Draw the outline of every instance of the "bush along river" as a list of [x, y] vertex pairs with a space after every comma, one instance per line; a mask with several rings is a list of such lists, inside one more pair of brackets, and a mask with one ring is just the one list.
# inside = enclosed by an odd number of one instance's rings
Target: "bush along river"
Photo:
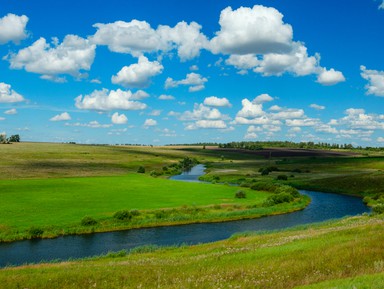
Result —
[[[249, 231], [272, 230], [287, 228], [298, 225], [323, 221], [370, 212], [369, 208], [365, 206], [360, 198], [351, 196], [309, 191], [300, 191], [300, 193], [307, 195], [311, 198], [311, 203], [303, 210], [287, 214], [271, 216], [253, 219], [215, 223], [194, 224], [152, 228], [134, 229], [123, 231], [82, 235], [65, 236], [53, 239], [38, 239], [6, 243], [0, 243], [0, 267], [45, 261], [81, 258], [104, 254], [110, 251], [128, 250], [139, 246], [150, 245], [166, 246], [186, 244], [190, 245], [218, 241], [228, 238], [235, 233]], [[197, 165], [190, 171], [171, 178], [172, 180], [187, 181], [198, 181], [198, 177], [204, 173], [204, 165]]]

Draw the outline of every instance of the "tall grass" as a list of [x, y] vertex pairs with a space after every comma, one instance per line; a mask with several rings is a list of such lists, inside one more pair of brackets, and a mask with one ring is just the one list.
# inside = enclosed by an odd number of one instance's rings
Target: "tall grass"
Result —
[[[0, 284], [5, 288], [119, 288], [261, 288], [286, 289], [318, 283], [320, 285], [307, 288], [340, 288], [351, 288], [347, 284], [358, 284], [357, 288], [381, 288], [384, 274], [384, 251], [382, 247], [383, 241], [384, 217], [355, 217], [325, 224], [309, 226], [303, 229], [292, 229], [279, 232], [242, 236], [219, 242], [203, 245], [166, 248], [143, 248], [131, 253], [118, 253], [89, 260], [4, 269], [0, 270]], [[328, 280], [328, 283], [320, 283]]]

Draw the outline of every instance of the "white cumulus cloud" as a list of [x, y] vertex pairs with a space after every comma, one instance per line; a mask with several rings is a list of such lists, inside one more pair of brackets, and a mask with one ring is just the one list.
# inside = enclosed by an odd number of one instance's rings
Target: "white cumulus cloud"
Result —
[[91, 94], [83, 96], [84, 95], [79, 95], [75, 100], [75, 106], [80, 109], [95, 110], [99, 111], [120, 110], [141, 110], [146, 109], [147, 105], [141, 102], [137, 101], [148, 95], [143, 91], [139, 91], [133, 94], [130, 90], [124, 91], [119, 89], [115, 90], [109, 90], [105, 88], [101, 90], [94, 90]]
[[256, 104], [261, 104], [267, 102], [273, 101], [274, 99], [274, 98], [267, 94], [262, 94], [258, 96], [252, 101], [252, 102]]
[[55, 117], [50, 118], [50, 121], [54, 121], [55, 122], [60, 121], [64, 121], [71, 120], [71, 116], [67, 112], [63, 112], [63, 113], [53, 116]]
[[116, 112], [112, 115], [111, 119], [112, 123], [117, 124], [126, 124], [128, 122], [128, 118], [124, 115], [126, 114], [120, 114], [120, 116], [118, 112]]
[[30, 46], [20, 50], [16, 54], [14, 53], [9, 54], [6, 58], [10, 63], [10, 68], [15, 69], [24, 69], [29, 72], [41, 74], [44, 79], [54, 80], [56, 75], [67, 74], [80, 78], [82, 70], [90, 70], [92, 64], [94, 60], [96, 45], [92, 44], [88, 40], [75, 35], [67, 35], [60, 45], [57, 38], [53, 38], [51, 45], [47, 42], [45, 38], [41, 38], [36, 41]]
[[219, 98], [215, 96], [211, 96], [204, 99], [204, 105], [208, 106], [221, 107], [229, 107], [233, 106], [231, 104], [227, 98]]
[[163, 67], [158, 61], [152, 61], [154, 62], [149, 61], [147, 57], [143, 56], [140, 56], [137, 64], [133, 64], [128, 66], [124, 66], [116, 75], [112, 76], [112, 83], [121, 85], [127, 87], [133, 87], [137, 88], [146, 87], [150, 84], [150, 78], [154, 76], [162, 73]]
[[324, 110], [325, 108], [326, 107], [321, 105], [315, 104], [310, 104], [309, 107], [314, 109], [317, 110]]
[[317, 82], [323, 85], [332, 85], [336, 84], [340, 82], [344, 82], [345, 81], [345, 77], [343, 75], [340, 71], [336, 71], [332, 68], [329, 70], [323, 68], [320, 73], [319, 73], [317, 78]]
[[22, 95], [19, 94], [11, 88], [11, 85], [1, 82], [0, 83], [0, 103], [10, 103], [21, 102], [25, 100]]
[[201, 26], [195, 22], [187, 23], [183, 21], [178, 23], [173, 27], [165, 25], [159, 25], [157, 29], [152, 28], [148, 22], [144, 21], [133, 20], [129, 22], [119, 21], [106, 24], [98, 23], [93, 26], [98, 30], [91, 39], [93, 43], [100, 45], [107, 45], [111, 51], [122, 53], [128, 53], [134, 56], [138, 57], [144, 53], [159, 52], [168, 52], [176, 48], [179, 57], [182, 61], [190, 59], [199, 55], [201, 49], [208, 45], [208, 41], [205, 35], [200, 32]]
[[199, 120], [194, 123], [190, 124], [185, 127], [186, 130], [205, 129], [226, 129], [227, 127], [226, 123], [222, 120]]
[[274, 8], [256, 5], [251, 8], [247, 7], [242, 7], [236, 10], [229, 7], [223, 10], [220, 17], [220, 31], [216, 32], [216, 36], [210, 40], [210, 48], [213, 53], [229, 54], [229, 58], [224, 62], [228, 65], [231, 65], [239, 69], [239, 74], [247, 74], [249, 69], [256, 73], [260, 73], [264, 76], [279, 76], [287, 72], [297, 76], [303, 76], [313, 74], [318, 75], [318, 82], [324, 85], [332, 85], [345, 80], [342, 73], [333, 69], [327, 70], [319, 65], [321, 55], [317, 53], [313, 56], [308, 55], [307, 49], [303, 42], [293, 40], [293, 30], [290, 24], [284, 23], [282, 14]]
[[4, 44], [8, 42], [13, 42], [17, 44], [28, 36], [28, 34], [26, 30], [26, 26], [28, 21], [28, 17], [24, 15], [20, 16], [10, 13], [0, 19], [0, 44]]
[[237, 113], [237, 117], [248, 118], [255, 118], [261, 116], [265, 114], [264, 110], [263, 112], [262, 104], [253, 103], [247, 99], [243, 99], [242, 102], [242, 109]]
[[153, 119], [146, 119], [143, 125], [145, 129], [146, 128], [152, 127], [157, 125], [157, 121]]
[[220, 26], [220, 31], [216, 32], [216, 36], [211, 40], [210, 44], [212, 52], [216, 53], [233, 54], [262, 54], [274, 52], [279, 53], [289, 51], [292, 39], [293, 31], [291, 25], [287, 24], [282, 21], [283, 16], [280, 12], [273, 8], [265, 7], [261, 5], [256, 5], [252, 8], [244, 7], [234, 10], [230, 7], [225, 8], [221, 13], [219, 22]]
[[175, 98], [175, 97], [171, 95], [167, 95], [163, 94], [161, 95], [160, 95], [158, 99], [161, 100], [174, 100]]
[[207, 78], [203, 77], [199, 74], [195, 73], [191, 73], [187, 74], [186, 78], [182, 80], [176, 81], [169, 77], [166, 79], [165, 86], [166, 89], [171, 88], [177, 87], [181, 85], [189, 86], [189, 92], [192, 92], [199, 91], [205, 88], [205, 84], [208, 80]]
[[205, 106], [202, 104], [195, 104], [194, 107], [193, 111], [186, 111], [180, 116], [180, 120], [199, 120], [204, 119], [213, 120], [222, 118], [223, 116], [218, 109], [214, 108], [210, 108]]
[[367, 90], [367, 94], [370, 95], [380, 96], [384, 96], [384, 71], [370, 70], [366, 69], [365, 65], [360, 67], [361, 71], [361, 75], [364, 79], [368, 81], [368, 83], [365, 87]]

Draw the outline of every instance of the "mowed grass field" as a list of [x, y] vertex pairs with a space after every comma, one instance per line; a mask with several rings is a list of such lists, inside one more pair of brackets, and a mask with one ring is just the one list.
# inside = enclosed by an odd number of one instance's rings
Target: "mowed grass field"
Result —
[[[1, 155], [0, 170], [0, 241], [11, 241], [36, 237], [55, 237], [61, 235], [119, 230], [132, 228], [186, 223], [230, 220], [255, 217], [292, 211], [302, 209], [309, 203], [305, 198], [292, 203], [266, 208], [261, 205], [271, 194], [233, 186], [183, 182], [167, 180], [165, 176], [157, 178], [149, 176], [152, 170], [162, 171], [164, 166], [179, 162], [185, 156], [197, 157], [201, 161], [214, 161], [220, 159], [216, 151], [191, 152], [182, 148], [153, 147], [130, 147], [98, 146], [40, 143], [19, 143], [0, 146], [5, 152]], [[112, 218], [115, 213], [123, 210], [138, 211], [140, 216], [124, 222]], [[87, 227], [80, 222], [86, 217], [90, 217], [98, 223]], [[247, 198], [235, 198], [235, 193], [241, 189], [246, 193]], [[138, 174], [137, 168], [144, 165], [147, 174]]]
[[62, 226], [77, 223], [85, 216], [91, 216], [98, 220], [106, 217], [110, 217], [118, 210], [144, 210], [173, 208], [185, 206], [205, 206], [217, 204], [256, 204], [262, 202], [270, 194], [248, 190], [246, 199], [235, 198], [235, 193], [240, 189], [232, 186], [182, 182], [150, 177], [142, 174], [133, 173], [125, 176], [109, 177], [99, 177], [65, 178], [1, 181], [0, 226], [5, 227], [10, 227], [22, 230], [34, 226], [44, 226], [53, 225]]
[[43, 264], [4, 269], [0, 270], [0, 283], [3, 288], [27, 288], [32, 289], [55, 288], [218, 288], [257, 288], [286, 289], [299, 287], [304, 288], [383, 288], [384, 276], [384, 233], [384, 221], [382, 217], [355, 217], [319, 225], [314, 225], [273, 233], [251, 234], [241, 234], [224, 241], [189, 247], [153, 249], [142, 249], [127, 255], [123, 252], [93, 259], [55, 264]]

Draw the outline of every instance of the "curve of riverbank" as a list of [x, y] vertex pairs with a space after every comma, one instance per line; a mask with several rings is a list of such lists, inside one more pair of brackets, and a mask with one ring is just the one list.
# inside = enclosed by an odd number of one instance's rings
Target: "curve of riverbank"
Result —
[[[244, 219], [235, 221], [212, 223], [203, 223], [173, 226], [163, 226], [93, 234], [65, 236], [53, 239], [38, 239], [6, 243], [0, 243], [0, 267], [60, 259], [65, 260], [72, 258], [82, 258], [106, 253], [110, 251], [128, 250], [136, 247], [150, 245], [167, 246], [185, 244], [189, 245], [217, 241], [225, 239], [236, 233], [247, 231], [268, 230], [273, 230], [322, 221], [360, 214], [370, 211], [368, 207], [363, 204], [360, 198], [350, 196], [308, 191], [299, 191], [313, 200], [306, 208], [289, 214], [277, 215], [252, 219]], [[199, 176], [204, 172], [204, 167], [200, 166], [183, 175], [190, 181], [197, 181]], [[183, 180], [179, 175], [176, 179]]]

